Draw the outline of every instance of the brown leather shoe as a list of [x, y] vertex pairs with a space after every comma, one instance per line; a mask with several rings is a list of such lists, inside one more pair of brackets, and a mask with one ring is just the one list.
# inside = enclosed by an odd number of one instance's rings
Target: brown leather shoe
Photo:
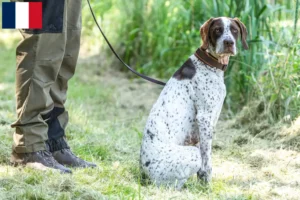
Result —
[[93, 163], [88, 162], [81, 159], [74, 155], [72, 151], [68, 148], [66, 148], [61, 150], [53, 152], [52, 154], [54, 158], [55, 158], [57, 162], [63, 165], [72, 167], [77, 168], [92, 168], [97, 167], [97, 165]]
[[72, 171], [57, 162], [49, 151], [43, 150], [44, 151], [40, 151], [31, 153], [20, 153], [12, 152], [10, 161], [13, 166], [16, 166], [21, 165], [30, 167], [34, 169], [41, 170], [47, 170], [52, 169], [57, 170], [62, 173], [72, 173]]

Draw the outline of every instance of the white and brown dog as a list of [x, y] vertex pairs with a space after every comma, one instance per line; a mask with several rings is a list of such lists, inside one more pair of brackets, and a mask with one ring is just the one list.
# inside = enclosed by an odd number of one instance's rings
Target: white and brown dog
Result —
[[158, 185], [175, 185], [179, 190], [190, 176], [197, 173], [198, 177], [205, 181], [210, 181], [212, 172], [211, 155], [213, 131], [220, 114], [226, 93], [226, 89], [224, 83], [224, 72], [227, 66], [230, 56], [236, 55], [237, 51], [236, 43], [240, 34], [244, 49], [249, 49], [246, 41], [247, 31], [245, 26], [238, 18], [219, 17], [221, 18], [212, 18], [205, 23], [201, 28], [201, 36], [204, 44], [198, 49], [196, 53], [190, 57], [168, 82], [151, 111], [144, 132], [140, 157], [141, 167], [144, 173], [149, 176], [152, 181]]

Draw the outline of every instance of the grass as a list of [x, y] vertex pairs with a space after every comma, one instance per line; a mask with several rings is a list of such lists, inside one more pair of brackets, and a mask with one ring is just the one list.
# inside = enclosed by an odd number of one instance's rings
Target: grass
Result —
[[[14, 168], [8, 165], [8, 161], [11, 149], [13, 131], [9, 126], [15, 119], [14, 80], [14, 55], [16, 43], [20, 38], [19, 33], [1, 32], [0, 47], [0, 76], [1, 80], [0, 89], [0, 199], [56, 199], [60, 200], [77, 199], [87, 199], [188, 199], [239, 200], [270, 199], [296, 199], [300, 196], [299, 184], [300, 154], [292, 143], [284, 144], [280, 137], [273, 140], [249, 134], [249, 129], [244, 126], [238, 126], [242, 121], [238, 118], [232, 121], [226, 121], [224, 116], [218, 125], [214, 139], [213, 154], [213, 183], [208, 186], [198, 183], [195, 176], [190, 179], [182, 191], [175, 191], [169, 188], [158, 188], [150, 184], [142, 184], [140, 180], [139, 165], [139, 150], [143, 127], [150, 109], [162, 88], [137, 79], [129, 79], [114, 68], [110, 57], [96, 56], [89, 54], [83, 49], [76, 74], [70, 83], [67, 105], [71, 119], [67, 131], [67, 137], [74, 152], [81, 157], [96, 163], [99, 168], [75, 170], [72, 175], [62, 175], [55, 172], [40, 172], [27, 168]], [[291, 136], [299, 129], [295, 126], [279, 132]]]

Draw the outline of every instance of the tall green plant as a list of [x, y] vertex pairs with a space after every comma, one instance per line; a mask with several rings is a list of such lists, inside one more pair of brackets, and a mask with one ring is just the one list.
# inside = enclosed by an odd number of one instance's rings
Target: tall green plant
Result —
[[294, 35], [296, 36], [298, 31], [297, 31], [298, 17], [299, 11], [299, 7], [300, 1], [298, 0], [296, 0], [296, 6], [295, 13], [294, 28]]

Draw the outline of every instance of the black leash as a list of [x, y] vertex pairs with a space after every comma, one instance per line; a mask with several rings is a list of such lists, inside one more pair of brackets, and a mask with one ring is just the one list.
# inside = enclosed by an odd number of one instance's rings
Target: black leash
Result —
[[111, 50], [120, 62], [124, 65], [132, 72], [138, 76], [153, 83], [158, 84], [164, 86], [167, 84], [165, 83], [160, 81], [149, 77], [139, 73], [139, 72], [136, 71], [123, 61], [120, 57], [116, 52], [108, 40], [101, 28], [99, 24], [98, 23], [92, 8], [90, 2], [90, 0], [87, 0], [91, 13], [96, 24], [101, 33]]

